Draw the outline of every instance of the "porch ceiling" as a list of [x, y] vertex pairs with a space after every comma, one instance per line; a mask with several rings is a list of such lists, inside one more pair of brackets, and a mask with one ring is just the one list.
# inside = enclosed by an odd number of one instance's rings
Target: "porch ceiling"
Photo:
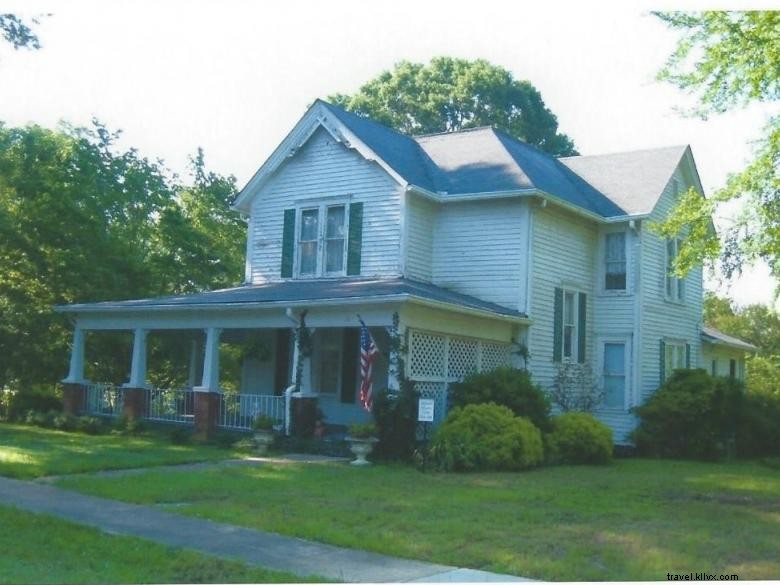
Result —
[[527, 320], [526, 315], [510, 308], [456, 292], [434, 285], [404, 278], [366, 279], [294, 280], [256, 285], [249, 285], [194, 294], [144, 299], [65, 305], [57, 306], [55, 310], [65, 313], [99, 313], [184, 310], [191, 309], [272, 308], [282, 306], [330, 305], [414, 301], [444, 306], [449, 305], [454, 309], [473, 311], [501, 318], [522, 321]]

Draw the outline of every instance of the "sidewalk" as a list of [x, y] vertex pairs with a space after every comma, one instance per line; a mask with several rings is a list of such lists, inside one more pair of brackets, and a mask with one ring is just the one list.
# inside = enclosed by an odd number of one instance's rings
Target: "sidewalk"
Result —
[[528, 581], [517, 577], [391, 557], [369, 552], [343, 548], [215, 522], [172, 514], [154, 508], [84, 495], [40, 483], [0, 478], [0, 503], [32, 512], [47, 514], [94, 527], [110, 533], [136, 536], [171, 546], [193, 549], [207, 554], [240, 560], [249, 564], [305, 576], [313, 575], [344, 582], [473, 582]]

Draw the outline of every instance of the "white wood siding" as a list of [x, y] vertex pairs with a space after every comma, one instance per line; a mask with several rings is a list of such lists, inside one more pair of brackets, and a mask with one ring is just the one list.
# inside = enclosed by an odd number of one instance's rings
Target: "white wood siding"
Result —
[[[702, 268], [693, 269], [685, 278], [683, 303], [665, 300], [666, 250], [666, 241], [644, 225], [642, 237], [642, 277], [641, 298], [642, 321], [640, 392], [643, 402], [656, 391], [660, 383], [660, 340], [665, 339], [688, 343], [691, 348], [691, 367], [699, 367], [701, 350], [700, 327], [702, 316]], [[650, 219], [654, 223], [663, 220], [672, 208], [676, 199], [674, 181], [670, 181]], [[681, 191], [685, 192], [690, 184], [678, 168], [673, 178], [679, 181]]]
[[433, 255], [433, 282], [440, 286], [519, 310], [524, 311], [527, 273], [528, 215], [528, 205], [526, 201], [506, 199], [502, 200], [443, 204], [438, 211], [435, 227], [435, 243]]
[[533, 322], [529, 330], [528, 348], [530, 353], [529, 368], [532, 372], [534, 380], [544, 388], [550, 388], [557, 370], [553, 357], [554, 289], [558, 287], [587, 293], [586, 343], [586, 360], [590, 360], [593, 353], [594, 303], [594, 276], [598, 228], [588, 220], [548, 206], [534, 209], [533, 216], [531, 306], [530, 316]]
[[400, 274], [400, 186], [375, 163], [368, 161], [357, 153], [336, 142], [326, 130], [319, 128], [302, 149], [284, 164], [262, 188], [252, 202], [251, 276], [253, 284], [280, 280], [283, 216], [284, 209], [294, 207], [298, 204], [341, 198], [354, 202], [364, 202], [361, 276], [394, 276]]
[[417, 196], [409, 195], [407, 201], [407, 220], [406, 275], [410, 278], [427, 282], [431, 282], [433, 278], [433, 266], [436, 216], [437, 212], [437, 204]]

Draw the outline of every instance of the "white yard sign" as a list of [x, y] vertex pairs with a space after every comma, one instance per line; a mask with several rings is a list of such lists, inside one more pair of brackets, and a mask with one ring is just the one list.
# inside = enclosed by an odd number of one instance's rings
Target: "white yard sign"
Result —
[[433, 399], [429, 399], [421, 398], [418, 403], [418, 422], [434, 422], [434, 408], [435, 402]]

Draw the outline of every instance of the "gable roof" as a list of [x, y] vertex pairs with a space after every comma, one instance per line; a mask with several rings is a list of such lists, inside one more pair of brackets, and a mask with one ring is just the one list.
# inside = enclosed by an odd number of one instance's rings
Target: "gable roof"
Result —
[[712, 327], [702, 326], [701, 336], [703, 341], [715, 345], [724, 345], [746, 351], [756, 352], [758, 348], [754, 345], [732, 336], [726, 334]]
[[253, 187], [270, 174], [311, 135], [313, 124], [323, 125], [340, 142], [377, 161], [401, 183], [427, 191], [444, 202], [459, 195], [481, 195], [507, 193], [548, 195], [602, 219], [644, 215], [651, 212], [688, 147], [674, 147], [608, 155], [572, 157], [557, 159], [492, 127], [486, 127], [413, 137], [402, 134], [368, 118], [354, 114], [321, 100], [316, 100], [298, 124], [239, 194], [233, 206], [238, 208], [245, 203]]
[[670, 179], [689, 147], [684, 145], [600, 155], [568, 157], [559, 159], [561, 163], [576, 173], [630, 215], [644, 215], [652, 212]]

